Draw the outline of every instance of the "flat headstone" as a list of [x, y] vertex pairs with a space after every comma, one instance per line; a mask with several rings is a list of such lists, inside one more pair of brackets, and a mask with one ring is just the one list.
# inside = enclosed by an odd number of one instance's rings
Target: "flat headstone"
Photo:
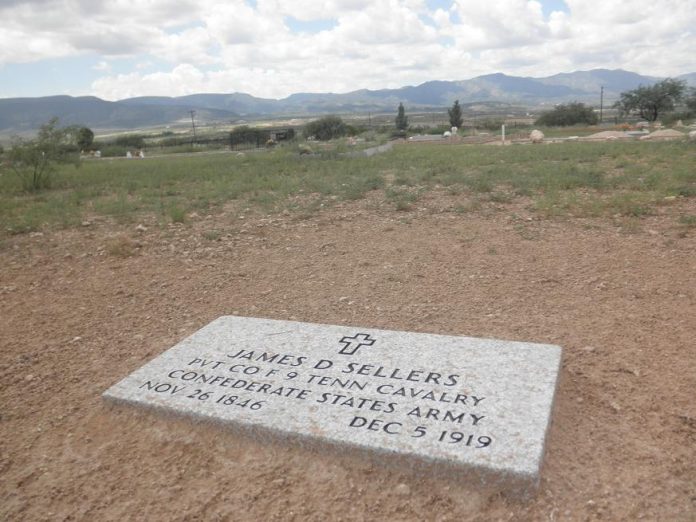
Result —
[[516, 492], [533, 490], [538, 483], [561, 359], [561, 347], [551, 345], [240, 317], [222, 316], [109, 388], [103, 395], [108, 400], [164, 410], [201, 419], [213, 420], [257, 436], [270, 436], [340, 447], [342, 451], [356, 449], [370, 455], [410, 465], [422, 465]]

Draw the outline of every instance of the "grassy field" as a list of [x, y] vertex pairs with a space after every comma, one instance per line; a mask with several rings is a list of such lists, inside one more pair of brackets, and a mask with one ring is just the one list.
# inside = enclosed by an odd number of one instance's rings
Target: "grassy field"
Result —
[[[656, 207], [672, 197], [696, 197], [696, 146], [681, 142], [660, 143], [570, 143], [541, 146], [397, 146], [390, 152], [369, 158], [302, 157], [289, 148], [241, 156], [230, 154], [153, 158], [142, 160], [100, 160], [83, 162], [79, 168], [65, 166], [53, 175], [52, 188], [38, 193], [26, 194], [12, 172], [5, 169], [0, 176], [0, 235], [17, 234], [49, 228], [78, 226], [82, 221], [99, 217], [121, 222], [135, 222], [147, 214], [162, 222], [184, 222], [189, 212], [208, 213], [220, 211], [226, 202], [234, 200], [265, 212], [289, 211], [309, 212], [336, 201], [361, 199], [370, 191], [380, 189], [385, 206], [407, 212], [426, 191], [441, 190], [462, 200], [454, 209], [460, 212], [487, 202], [505, 203], [521, 197], [529, 198], [532, 208], [542, 216], [591, 216], [608, 215], [641, 216], [654, 212]], [[683, 216], [685, 223], [696, 219], [692, 216]]]

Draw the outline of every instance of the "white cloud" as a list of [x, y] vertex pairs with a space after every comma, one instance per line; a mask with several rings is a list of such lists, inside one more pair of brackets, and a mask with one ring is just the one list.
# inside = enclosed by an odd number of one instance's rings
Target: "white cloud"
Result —
[[[91, 86], [92, 93], [112, 100], [133, 95], [239, 91], [278, 98], [299, 91], [346, 91], [361, 88], [396, 87], [436, 79], [462, 79], [493, 72], [539, 76], [565, 71], [598, 67], [621, 68], [652, 75], [671, 75], [696, 71], [693, 52], [696, 47], [696, 0], [565, 0], [570, 12], [556, 11], [544, 17], [541, 0], [498, 0], [484, 3], [477, 0], [454, 0], [451, 9], [429, 10], [425, 0], [257, 0], [255, 9], [244, 0], [98, 0], [2, 0], [0, 7], [3, 29], [0, 33], [0, 66], [84, 54], [96, 55], [99, 63], [95, 68], [106, 74]], [[300, 21], [336, 20], [336, 27], [317, 33], [293, 33], [284, 22], [288, 15]], [[112, 57], [136, 58], [131, 73], [113, 76], [106, 65]], [[171, 64], [149, 75], [136, 67], [143, 57], [157, 64]]]
[[92, 67], [93, 70], [103, 72], [109, 72], [111, 71], [111, 67], [109, 63], [103, 60], [102, 60]]
[[143, 74], [136, 72], [104, 77], [94, 82], [92, 88], [101, 98], [113, 100], [144, 95], [163, 95], [174, 96], [183, 95], [206, 91], [206, 75], [194, 66], [189, 64], [177, 65], [171, 72], [160, 72], [148, 74]]

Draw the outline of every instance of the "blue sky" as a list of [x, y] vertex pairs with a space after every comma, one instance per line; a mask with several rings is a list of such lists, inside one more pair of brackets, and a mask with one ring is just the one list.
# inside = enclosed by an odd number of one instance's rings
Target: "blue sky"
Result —
[[135, 0], [6, 0], [0, 3], [0, 97], [58, 95], [95, 95], [109, 100], [141, 95], [180, 95], [198, 92], [245, 92], [258, 96], [280, 98], [295, 92], [344, 92], [361, 88], [397, 87], [437, 79], [458, 80], [495, 72], [534, 77], [593, 68], [620, 68], [657, 76], [670, 76], [696, 71], [695, 49], [696, 0], [495, 0], [377, 0], [152, 0], [146, 3]]

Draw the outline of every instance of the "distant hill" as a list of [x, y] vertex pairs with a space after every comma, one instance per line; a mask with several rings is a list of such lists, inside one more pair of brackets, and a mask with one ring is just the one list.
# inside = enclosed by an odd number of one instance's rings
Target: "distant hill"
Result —
[[[448, 107], [458, 98], [463, 104], [482, 102], [503, 102], [530, 106], [559, 103], [573, 100], [597, 104], [601, 87], [604, 86], [604, 100], [607, 105], [617, 98], [621, 92], [657, 82], [662, 78], [641, 75], [623, 70], [596, 69], [561, 74], [540, 78], [510, 76], [500, 73], [486, 75], [463, 81], [429, 81], [417, 86], [408, 86], [396, 89], [362, 90], [339, 94], [331, 93], [297, 93], [280, 100], [259, 98], [243, 93], [219, 94], [197, 94], [179, 97], [140, 97], [111, 102], [94, 97], [55, 96], [38, 98], [20, 98], [0, 99], [0, 133], [33, 131], [54, 116], [58, 116], [63, 124], [78, 124], [101, 130], [110, 129], [124, 130], [171, 124], [185, 121], [190, 117], [189, 110], [195, 110], [197, 120], [203, 122], [227, 122], [254, 117], [322, 114], [395, 110], [399, 102], [403, 102], [409, 110]], [[696, 87], [696, 72], [678, 77]]]
[[641, 75], [631, 72], [620, 70], [597, 69], [589, 71], [579, 71], [572, 73], [562, 73], [539, 80], [548, 85], [562, 85], [581, 92], [592, 93], [596, 96], [603, 85], [605, 96], [612, 98], [618, 98], [621, 92], [635, 88], [641, 85], [651, 85], [661, 80], [661, 78]]
[[[172, 123], [188, 117], [188, 105], [171, 103], [172, 98], [165, 98], [166, 102], [158, 104], [131, 104], [105, 101], [95, 97], [50, 96], [37, 98], [18, 98], [0, 99], [0, 131], [12, 131], [18, 133], [37, 129], [53, 117], [58, 117], [62, 125], [83, 125], [100, 129], [130, 129]], [[200, 117], [210, 120], [227, 120], [237, 118], [237, 114], [221, 109], [200, 109]]]
[[696, 72], [692, 73], [690, 73], [681, 75], [676, 78], [678, 79], [686, 81], [689, 86], [696, 88]]

